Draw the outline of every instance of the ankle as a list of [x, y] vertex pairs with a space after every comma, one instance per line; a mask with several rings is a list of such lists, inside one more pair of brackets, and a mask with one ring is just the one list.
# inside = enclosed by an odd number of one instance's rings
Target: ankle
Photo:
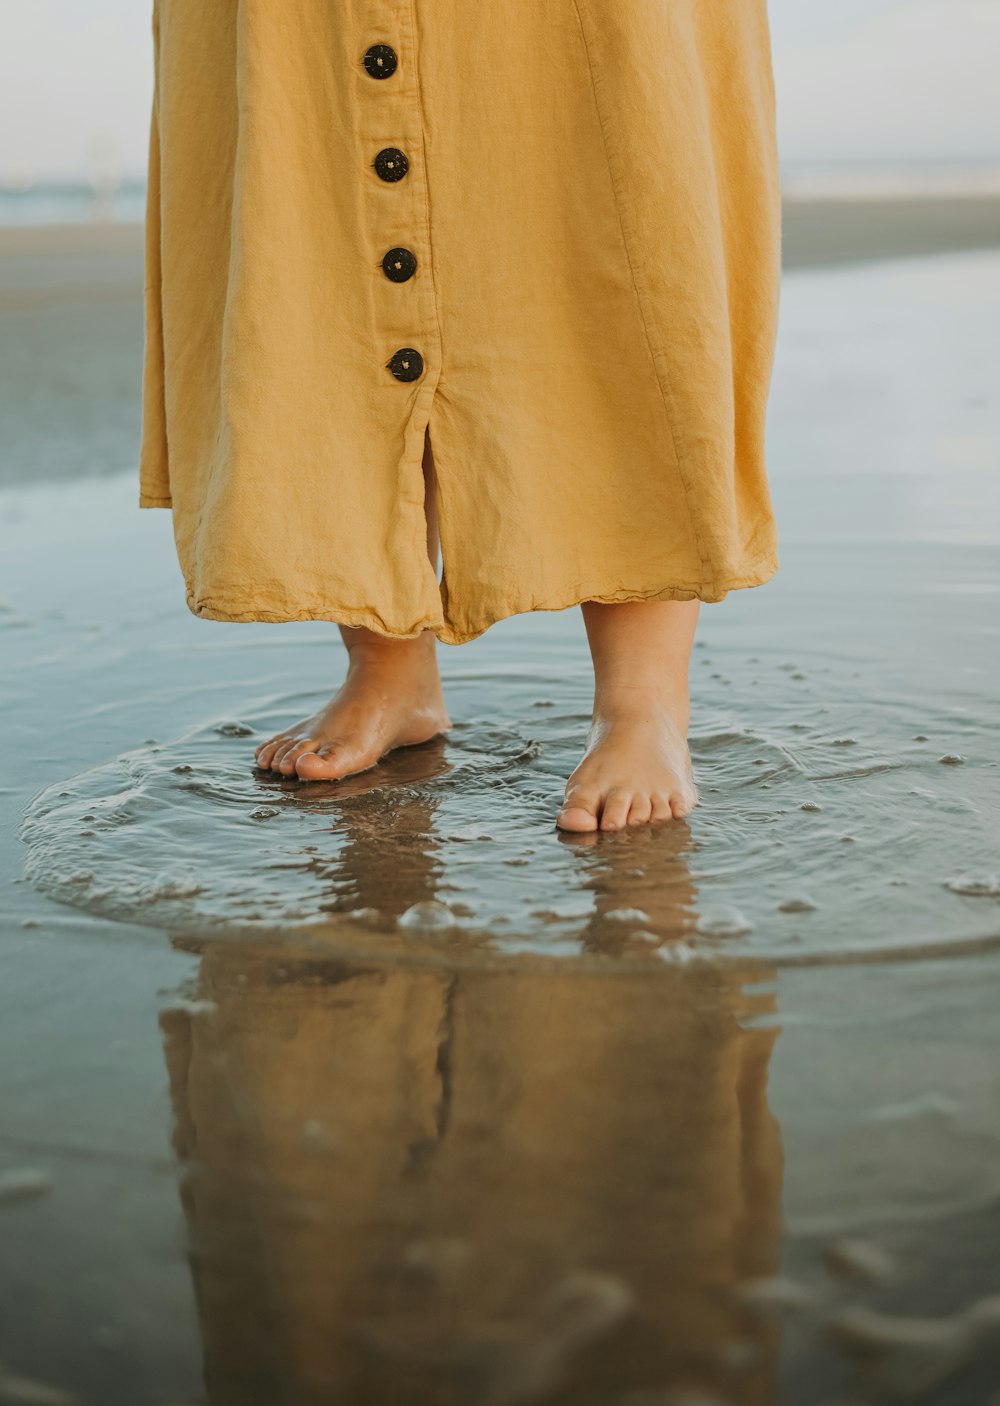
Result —
[[436, 641], [432, 631], [424, 631], [418, 636], [408, 639], [398, 639], [378, 635], [372, 631], [342, 627], [341, 634], [348, 653], [350, 667], [397, 667], [420, 663], [436, 662]]
[[690, 718], [690, 696], [686, 678], [661, 678], [653, 680], [595, 680], [593, 714], [595, 719], [624, 721], [646, 719], [666, 712], [682, 730], [686, 731]]

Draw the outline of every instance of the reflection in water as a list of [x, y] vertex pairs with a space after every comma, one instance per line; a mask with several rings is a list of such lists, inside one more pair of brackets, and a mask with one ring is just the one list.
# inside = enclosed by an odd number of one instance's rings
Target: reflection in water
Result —
[[[210, 1401], [216, 1406], [329, 1401], [497, 1406], [515, 1402], [642, 1403], [671, 1386], [716, 1392], [730, 1402], [763, 1403], [772, 1397], [778, 1330], [741, 1307], [730, 1291], [741, 1281], [775, 1273], [779, 1230], [781, 1139], [766, 1102], [767, 1067], [774, 1039], [773, 994], [744, 992], [737, 972], [704, 964], [642, 972], [627, 960], [597, 968], [364, 964], [323, 954], [315, 945], [191, 942], [202, 952], [196, 996], [162, 1015]], [[405, 888], [379, 864], [363, 826], [338, 853], [337, 881], [380, 912], [434, 897], [435, 849], [414, 839]], [[620, 905], [627, 848], [611, 845], [593, 851], [590, 879], [597, 915]], [[431, 833], [421, 803], [400, 806], [392, 845]], [[596, 952], [617, 926], [594, 917], [588, 941]], [[668, 903], [690, 901], [682, 885]]]
[[[435, 902], [443, 877], [439, 853], [441, 846], [432, 826], [438, 802], [434, 792], [413, 786], [412, 781], [426, 782], [447, 772], [443, 738], [437, 737], [421, 747], [399, 753], [399, 763], [408, 768], [410, 782], [383, 789], [372, 771], [350, 779], [349, 803], [343, 809], [343, 823], [330, 833], [329, 854], [321, 840], [314, 844], [307, 868], [319, 879], [322, 893], [329, 895], [317, 904], [318, 910], [338, 915], [367, 914], [381, 925], [392, 927], [402, 914], [415, 904]], [[336, 795], [336, 783], [327, 783], [321, 801], [330, 792]]]
[[[334, 826], [317, 837], [303, 866], [316, 882], [318, 911], [332, 915], [327, 925], [311, 924], [309, 941], [352, 952], [344, 920], [380, 934], [368, 944], [382, 956], [413, 956], [447, 947], [451, 958], [522, 951], [551, 957], [644, 958], [688, 935], [696, 890], [690, 870], [691, 831], [686, 821], [617, 834], [557, 835], [555, 843], [565, 855], [573, 875], [573, 888], [550, 895], [548, 907], [536, 907], [531, 914], [536, 929], [552, 930], [543, 942], [532, 940], [497, 917], [488, 935], [465, 926], [469, 885], [463, 873], [462, 850], [468, 847], [471, 865], [479, 867], [482, 844], [490, 840], [472, 828], [467, 836], [444, 832], [441, 795], [432, 789], [405, 785], [387, 788], [377, 771], [351, 778], [351, 792], [341, 802]], [[447, 773], [448, 766], [441, 738], [407, 758], [411, 769], [419, 762], [424, 782]], [[509, 869], [507, 892], [522, 886], [522, 865]], [[637, 877], [645, 880], [642, 909], [635, 908]], [[575, 930], [571, 938], [558, 932], [570, 916]]]
[[745, 1001], [733, 976], [707, 969], [648, 976], [356, 968], [276, 949], [251, 954], [220, 942], [204, 948], [197, 1002], [163, 1015], [183, 1182], [211, 1402], [224, 1406], [275, 1401], [424, 1402], [613, 1401], [621, 1391], [681, 1384], [724, 1390], [732, 1402], [766, 1401], [777, 1347], [770, 1328], [748, 1317], [726, 1295], [738, 1281], [775, 1272], [781, 1164], [778, 1130], [766, 1106], [766, 1072], [775, 1030], [741, 1027]]

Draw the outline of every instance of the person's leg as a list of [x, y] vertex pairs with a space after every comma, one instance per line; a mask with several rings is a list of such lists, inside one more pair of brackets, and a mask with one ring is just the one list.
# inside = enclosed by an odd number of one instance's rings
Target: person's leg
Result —
[[686, 737], [689, 720], [688, 671], [700, 601], [585, 603], [582, 608], [594, 665], [595, 683], [593, 719], [584, 757], [570, 777], [556, 824], [567, 831], [613, 830], [686, 814], [698, 801]]
[[[323, 710], [264, 742], [255, 752], [258, 767], [309, 780], [336, 779], [368, 769], [393, 748], [424, 742], [450, 728], [437, 665], [435, 636], [429, 630], [411, 640], [394, 640], [362, 628], [340, 626], [340, 632], [349, 653], [348, 673], [343, 684]], [[436, 569], [439, 550], [432, 453], [429, 438], [425, 438], [423, 466], [426, 486], [427, 542], [428, 556]]]

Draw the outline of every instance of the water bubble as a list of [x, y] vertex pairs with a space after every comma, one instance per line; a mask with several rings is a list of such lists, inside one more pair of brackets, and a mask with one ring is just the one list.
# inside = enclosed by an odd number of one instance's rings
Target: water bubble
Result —
[[[688, 943], [679, 940], [658, 948], [657, 954], [661, 960], [668, 964], [681, 966], [690, 964], [698, 955]], [[633, 934], [633, 936], [653, 937], [653, 934]]]
[[894, 1264], [889, 1254], [873, 1243], [864, 1240], [847, 1238], [830, 1244], [826, 1247], [824, 1258], [829, 1271], [837, 1276], [878, 1284], [890, 1279], [894, 1273]]
[[913, 740], [920, 742], [925, 742], [929, 740], [927, 735], [921, 734], [915, 734]]
[[203, 887], [191, 875], [175, 871], [166, 871], [155, 879], [149, 891], [149, 896], [154, 899], [172, 899], [192, 897], [202, 893]]
[[443, 930], [455, 926], [455, 918], [449, 908], [444, 904], [435, 900], [424, 900], [413, 905], [397, 918], [397, 925], [405, 929], [422, 931]]
[[608, 911], [603, 916], [608, 920], [616, 922], [635, 923], [641, 925], [648, 924], [650, 920], [649, 914], [637, 908], [622, 907]]
[[250, 818], [257, 820], [266, 820], [275, 817], [281, 813], [277, 808], [263, 806], [257, 808], [250, 813]]
[[19, 1168], [0, 1174], [0, 1202], [28, 1199], [49, 1192], [52, 1188], [51, 1180], [45, 1173], [29, 1168]]
[[214, 729], [216, 733], [224, 737], [232, 737], [236, 738], [252, 736], [254, 731], [253, 728], [245, 724], [237, 722], [228, 722], [219, 725]]
[[182, 1014], [193, 1018], [200, 1015], [208, 1015], [214, 1013], [217, 1009], [216, 1003], [210, 1000], [198, 999], [179, 998], [162, 1008], [161, 1014]]
[[818, 905], [807, 895], [803, 894], [787, 898], [778, 904], [778, 911], [789, 913], [800, 913], [814, 911]]
[[961, 754], [945, 754], [938, 758], [940, 763], [948, 765], [960, 765], [966, 760]]
[[932, 1391], [974, 1361], [986, 1345], [996, 1341], [1000, 1299], [985, 1298], [954, 1315], [935, 1318], [902, 1318], [858, 1305], [847, 1306], [827, 1322], [827, 1330], [843, 1350], [873, 1365], [884, 1395], [897, 1399], [929, 1399]]
[[818, 803], [813, 801], [807, 801], [802, 803], [801, 802], [799, 809], [808, 812], [819, 812], [822, 810], [822, 806]]
[[720, 937], [737, 936], [751, 931], [753, 925], [739, 909], [731, 905], [719, 903], [707, 905], [702, 911], [695, 925], [697, 931], [705, 936]]
[[848, 737], [834, 738], [832, 741], [832, 745], [839, 746], [848, 746], [857, 745], [857, 739], [847, 736]]
[[1000, 874], [995, 873], [977, 875], [971, 874], [964, 874], [946, 881], [945, 886], [951, 891], [961, 895], [982, 897], [1000, 897]]

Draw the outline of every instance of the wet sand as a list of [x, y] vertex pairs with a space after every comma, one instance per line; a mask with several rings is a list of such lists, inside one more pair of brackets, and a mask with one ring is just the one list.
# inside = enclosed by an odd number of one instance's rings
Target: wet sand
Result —
[[863, 200], [827, 198], [785, 200], [783, 217], [783, 258], [786, 269], [1000, 247], [1000, 197], [972, 196], [964, 198], [927, 198], [909, 197]]
[[185, 612], [167, 516], [134, 507], [135, 246], [60, 230], [30, 252], [21, 233], [0, 239], [0, 361], [11, 433], [0, 452], [3, 809], [0, 1046], [0, 1399], [134, 1406], [405, 1403], [661, 1406], [683, 1403], [987, 1402], [1000, 1385], [1000, 1117], [1000, 892], [1000, 754], [995, 706], [1000, 686], [1000, 406], [994, 370], [1000, 307], [1000, 253], [971, 251], [798, 269], [786, 279], [770, 453], [783, 565], [773, 583], [704, 609], [694, 671], [693, 746], [703, 805], [664, 831], [569, 842], [551, 827], [562, 780], [582, 742], [589, 694], [584, 637], [575, 613], [521, 617], [442, 657], [457, 733], [342, 787], [305, 788], [254, 772], [254, 738], [334, 684], [343, 665], [330, 628], [208, 625]]

